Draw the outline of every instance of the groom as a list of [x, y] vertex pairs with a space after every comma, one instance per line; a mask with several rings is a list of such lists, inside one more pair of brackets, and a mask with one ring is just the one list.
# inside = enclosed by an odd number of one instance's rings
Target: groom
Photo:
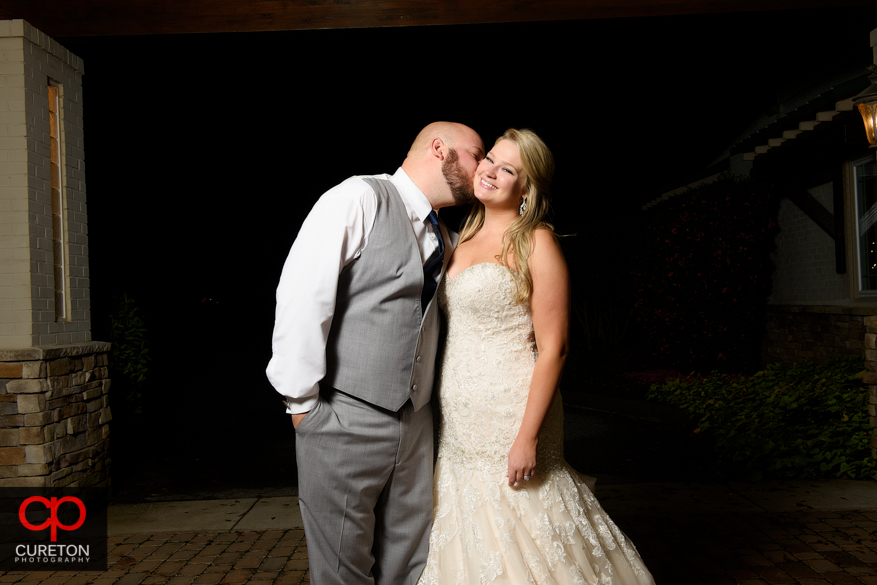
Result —
[[430, 398], [433, 382], [439, 321], [433, 294], [457, 241], [437, 218], [434, 209], [471, 202], [474, 171], [485, 152], [479, 135], [462, 124], [436, 122], [421, 130], [396, 174], [352, 177], [323, 194], [302, 226], [284, 266], [278, 288], [272, 358], [267, 369], [268, 380], [284, 398], [295, 427], [300, 505], [308, 546], [311, 581], [314, 585], [415, 584], [425, 564], [432, 512], [433, 431]]

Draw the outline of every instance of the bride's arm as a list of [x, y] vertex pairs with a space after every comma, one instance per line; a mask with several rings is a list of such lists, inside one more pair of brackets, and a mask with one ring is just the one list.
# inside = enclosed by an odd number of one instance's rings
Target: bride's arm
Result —
[[533, 283], [530, 302], [538, 356], [534, 370], [523, 420], [516, 439], [509, 453], [508, 476], [510, 486], [523, 481], [523, 477], [537, 473], [536, 448], [540, 428], [557, 389], [568, 351], [570, 296], [568, 270], [558, 243], [552, 233], [541, 229], [534, 232], [535, 244], [528, 263]]

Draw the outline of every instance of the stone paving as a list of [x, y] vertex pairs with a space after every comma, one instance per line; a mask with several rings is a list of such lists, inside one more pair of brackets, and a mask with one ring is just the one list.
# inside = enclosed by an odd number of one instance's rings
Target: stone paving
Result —
[[633, 541], [660, 585], [771, 585], [778, 584], [819, 585], [877, 585], [877, 511], [810, 511], [771, 513], [688, 515], [681, 509], [675, 516], [623, 517], [615, 520]]
[[115, 536], [108, 540], [108, 571], [8, 572], [0, 574], [0, 583], [39, 583], [43, 585], [188, 585], [192, 584], [215, 585], [297, 585], [310, 583], [307, 570], [307, 552], [303, 529], [270, 531], [158, 533]]
[[[650, 513], [616, 516], [615, 521], [631, 537], [660, 585], [877, 585], [877, 511], [813, 511], [740, 513], [686, 514], [685, 508], [672, 515], [665, 509]], [[227, 584], [280, 585], [308, 583], [306, 546], [302, 529], [261, 531], [160, 533], [115, 536], [110, 538], [108, 572], [0, 573], [0, 583], [41, 583], [46, 585]]]

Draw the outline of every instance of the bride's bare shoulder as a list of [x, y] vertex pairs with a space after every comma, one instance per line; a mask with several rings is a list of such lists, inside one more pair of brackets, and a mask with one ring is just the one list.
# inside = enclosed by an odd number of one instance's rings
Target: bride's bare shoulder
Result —
[[545, 228], [536, 228], [533, 233], [533, 246], [530, 258], [532, 262], [543, 263], [541, 262], [553, 263], [560, 262], [565, 265], [565, 261], [559, 243], [557, 236], [553, 230]]

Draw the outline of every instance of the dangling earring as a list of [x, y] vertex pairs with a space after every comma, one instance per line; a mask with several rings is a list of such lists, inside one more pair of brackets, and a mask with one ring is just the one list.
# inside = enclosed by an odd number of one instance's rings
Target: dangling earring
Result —
[[525, 196], [522, 200], [519, 211], [519, 215], [523, 216], [526, 211], [527, 207], [527, 199]]

